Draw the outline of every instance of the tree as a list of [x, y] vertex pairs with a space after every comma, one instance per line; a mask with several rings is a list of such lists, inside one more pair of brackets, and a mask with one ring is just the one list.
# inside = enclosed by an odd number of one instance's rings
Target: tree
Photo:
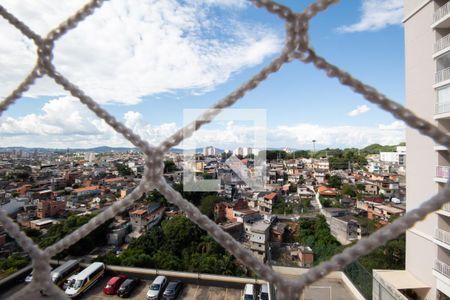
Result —
[[111, 252], [98, 258], [98, 260], [113, 265], [120, 265], [174, 270], [196, 272], [213, 273], [225, 275], [239, 276], [243, 275], [243, 271], [239, 265], [237, 265], [235, 259], [230, 255], [204, 231], [200, 229], [187, 218], [183, 216], [178, 216], [163, 222], [161, 227], [155, 227], [135, 240], [131, 242], [128, 248], [118, 256]]
[[0, 278], [6, 277], [7, 276], [16, 272], [20, 269], [28, 265], [29, 261], [28, 257], [24, 257], [20, 256], [17, 254], [13, 254], [4, 259], [0, 259]]
[[165, 160], [164, 163], [164, 173], [170, 173], [176, 170], [177, 168], [175, 164], [172, 160]]
[[118, 164], [116, 165], [117, 171], [118, 171], [120, 176], [129, 176], [133, 174], [133, 171], [127, 166], [123, 164]]
[[298, 184], [301, 185], [305, 184], [306, 181], [305, 180], [304, 176], [302, 175], [299, 176]]
[[356, 197], [357, 194], [353, 187], [347, 184], [344, 184], [342, 187], [342, 193], [345, 195], [347, 195], [351, 197]]
[[182, 216], [176, 216], [169, 220], [163, 221], [161, 226], [164, 236], [165, 244], [166, 242], [165, 248], [173, 253], [181, 254], [181, 250], [185, 247], [190, 247], [193, 243], [197, 242], [202, 234], [202, 230], [196, 225], [187, 218]]
[[342, 178], [336, 175], [332, 175], [328, 180], [328, 184], [330, 187], [340, 189], [342, 185]]
[[210, 218], [213, 218], [214, 214], [214, 210], [215, 204], [219, 202], [220, 200], [220, 198], [216, 196], [212, 195], [210, 195], [203, 197], [200, 201], [200, 206], [199, 208], [202, 213]]
[[169, 202], [167, 200], [159, 191], [155, 190], [154, 190], [147, 194], [146, 199], [149, 202], [153, 202], [161, 204], [163, 206], [169, 206]]

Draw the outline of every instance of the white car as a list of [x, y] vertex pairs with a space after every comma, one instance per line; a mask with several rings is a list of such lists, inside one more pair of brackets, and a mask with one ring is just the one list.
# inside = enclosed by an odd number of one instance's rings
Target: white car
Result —
[[157, 276], [150, 286], [148, 291], [147, 294], [147, 300], [154, 300], [159, 299], [163, 292], [168, 282], [167, 278], [164, 276]]
[[267, 284], [262, 284], [261, 287], [259, 295], [259, 300], [267, 300], [269, 299], [269, 295], [268, 292], [269, 294], [268, 284], [266, 283]]
[[242, 299], [245, 300], [256, 300], [255, 290], [255, 286], [252, 284], [246, 284], [244, 288], [244, 292], [242, 296]]
[[33, 277], [33, 272], [32, 272], [25, 278], [25, 282], [28, 283], [30, 283], [32, 281]]

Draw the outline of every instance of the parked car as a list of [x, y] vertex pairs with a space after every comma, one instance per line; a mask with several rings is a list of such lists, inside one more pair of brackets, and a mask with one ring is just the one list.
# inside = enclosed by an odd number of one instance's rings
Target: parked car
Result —
[[244, 288], [244, 291], [242, 297], [243, 300], [256, 300], [255, 290], [255, 286], [252, 284], [246, 284]]
[[139, 284], [139, 280], [138, 279], [134, 279], [131, 278], [127, 279], [122, 283], [117, 292], [117, 295], [124, 298], [129, 296], [132, 292]]
[[33, 272], [31, 272], [25, 279], [25, 283], [31, 283], [33, 278]]
[[163, 299], [171, 300], [176, 299], [177, 295], [178, 296], [182, 289], [183, 285], [181, 281], [171, 281], [167, 286], [163, 294]]
[[259, 300], [268, 300], [269, 298], [269, 290], [267, 282], [266, 284], [262, 284], [261, 287], [259, 295]]
[[111, 295], [115, 295], [123, 282], [128, 278], [126, 275], [119, 275], [111, 278], [110, 279], [107, 283], [105, 287], [103, 289], [104, 294]]
[[157, 276], [150, 286], [148, 291], [147, 294], [147, 300], [155, 300], [160, 298], [163, 293], [166, 286], [168, 282], [167, 278], [164, 276]]

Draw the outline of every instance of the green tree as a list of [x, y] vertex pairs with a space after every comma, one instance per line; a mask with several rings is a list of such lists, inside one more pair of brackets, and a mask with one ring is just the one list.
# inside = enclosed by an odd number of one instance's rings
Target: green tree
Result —
[[164, 173], [170, 173], [176, 170], [177, 170], [177, 168], [175, 164], [172, 160], [165, 160], [164, 163]]
[[342, 193], [345, 195], [347, 195], [351, 197], [356, 197], [357, 193], [354, 188], [353, 186], [346, 184], [345, 183], [342, 187]]
[[202, 213], [210, 218], [213, 218], [214, 214], [214, 208], [216, 203], [220, 202], [221, 199], [218, 197], [213, 195], [209, 195], [204, 197], [200, 200], [200, 206], [199, 208]]
[[118, 171], [120, 176], [129, 176], [133, 174], [133, 172], [127, 165], [121, 164], [116, 164], [117, 171]]
[[342, 178], [336, 175], [332, 175], [328, 180], [328, 184], [330, 187], [340, 189], [342, 185]]

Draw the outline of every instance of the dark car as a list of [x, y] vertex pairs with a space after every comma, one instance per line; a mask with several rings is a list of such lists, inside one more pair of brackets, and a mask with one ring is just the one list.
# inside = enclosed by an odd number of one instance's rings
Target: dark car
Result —
[[118, 290], [121, 285], [128, 277], [125, 275], [119, 275], [111, 278], [107, 283], [103, 290], [104, 294], [111, 295], [112, 295], [116, 294]]
[[139, 279], [137, 279], [129, 278], [123, 282], [117, 292], [117, 295], [124, 298], [129, 296], [132, 292], [139, 284]]
[[163, 299], [171, 300], [176, 298], [179, 294], [182, 289], [183, 284], [179, 281], [171, 281], [167, 286], [163, 294]]

